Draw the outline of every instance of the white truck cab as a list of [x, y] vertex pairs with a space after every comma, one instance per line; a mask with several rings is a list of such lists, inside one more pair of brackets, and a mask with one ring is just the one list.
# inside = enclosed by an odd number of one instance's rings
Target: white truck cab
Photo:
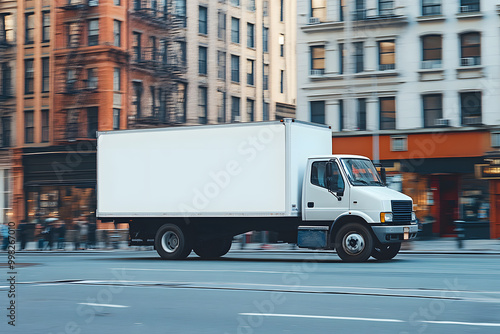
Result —
[[[415, 214], [412, 210], [413, 206], [411, 198], [385, 186], [385, 180], [382, 180], [372, 162], [366, 157], [354, 155], [334, 155], [309, 158], [303, 182], [302, 203], [302, 220], [311, 224], [317, 220], [318, 226], [299, 226], [299, 246], [310, 247], [316, 242], [316, 248], [335, 248], [342, 259], [350, 261], [364, 261], [370, 256], [380, 259], [390, 259], [396, 255], [400, 248], [401, 241], [414, 238], [418, 230]], [[326, 237], [321, 233], [327, 233]]]

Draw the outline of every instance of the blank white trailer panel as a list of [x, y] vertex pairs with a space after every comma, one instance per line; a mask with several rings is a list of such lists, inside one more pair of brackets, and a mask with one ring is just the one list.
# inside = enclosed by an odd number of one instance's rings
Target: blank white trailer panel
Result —
[[97, 167], [98, 217], [117, 217], [220, 216], [295, 216], [299, 214], [301, 179], [308, 155], [331, 154], [331, 131], [327, 128], [289, 121], [284, 123], [278, 122], [248, 123], [226, 125], [117, 131], [99, 133], [98, 140]]

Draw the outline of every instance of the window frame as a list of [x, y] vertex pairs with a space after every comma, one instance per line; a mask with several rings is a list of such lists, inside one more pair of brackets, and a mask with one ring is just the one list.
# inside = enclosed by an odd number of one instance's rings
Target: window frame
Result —
[[[90, 19], [89, 21], [88, 19], [87, 30], [87, 46], [95, 46], [99, 45], [99, 19]], [[95, 23], [95, 27], [91, 26]]]
[[199, 46], [198, 61], [198, 74], [201, 75], [207, 75], [208, 73], [208, 65], [207, 67], [208, 61], [208, 47], [204, 46]]
[[314, 5], [316, 1], [314, 0], [310, 0], [310, 17], [317, 18], [319, 19], [319, 22], [326, 22], [327, 20], [327, 0], [320, 0], [321, 4], [317, 6], [314, 6]]
[[50, 134], [49, 130], [50, 128], [50, 111], [47, 109], [42, 109], [41, 112], [41, 142], [44, 143], [49, 142], [49, 138]]
[[50, 58], [48, 57], [43, 57], [42, 60], [42, 72], [41, 91], [42, 93], [46, 93], [50, 92]]
[[[396, 112], [397, 108], [396, 101], [396, 97], [394, 96], [388, 96], [386, 97], [379, 97], [379, 129], [382, 130], [392, 130], [396, 129], [396, 116], [397, 116]], [[383, 104], [383, 101], [394, 101], [394, 106], [393, 110], [385, 110], [382, 108]], [[391, 113], [390, 114], [394, 115], [394, 117], [384, 117], [383, 114], [387, 114]]]
[[309, 110], [310, 116], [310, 122], [320, 124], [326, 124], [326, 102], [323, 100], [319, 101], [310, 101], [309, 105], [310, 111]]
[[[461, 61], [460, 66], [468, 66], [481, 65], [481, 33], [474, 31], [470, 31], [472, 32], [467, 32], [460, 34], [460, 55]], [[477, 37], [479, 41], [475, 44], [471, 43], [467, 45], [464, 45], [465, 39], [469, 36], [473, 36]], [[477, 55], [474, 55], [465, 57], [465, 51], [469, 51], [474, 49], [478, 50], [477, 51]], [[473, 58], [473, 65], [465, 64], [464, 59], [468, 59]], [[471, 52], [474, 53], [476, 52]]]
[[436, 4], [434, 0], [422, 0], [422, 13], [421, 11], [422, 16], [424, 16], [441, 15], [443, 13], [441, 11], [442, 3], [437, 3]]
[[204, 35], [208, 35], [208, 7], [199, 5], [199, 9], [198, 14], [199, 24], [198, 33]]
[[[311, 55], [310, 60], [310, 64], [311, 74], [312, 72], [313, 71], [321, 71], [321, 74], [324, 74], [326, 67], [325, 69], [326, 63], [326, 52], [325, 45], [313, 45], [311, 46], [310, 47], [310, 53]], [[322, 66], [320, 67], [316, 67], [315, 65], [317, 61], [322, 61]], [[322, 50], [322, 54], [318, 54], [314, 51], [317, 50]]]
[[50, 29], [51, 25], [50, 20], [50, 11], [42, 11], [42, 43], [45, 43], [50, 41]]
[[[483, 115], [482, 96], [482, 92], [478, 90], [474, 91], [470, 91], [460, 92], [460, 105], [461, 125], [464, 126], [478, 125], [481, 124]], [[478, 113], [463, 112], [468, 110], [465, 101], [469, 99], [479, 100], [479, 104], [477, 104], [479, 111]], [[468, 118], [478, 118], [480, 122], [468, 122], [464, 121]], [[479, 94], [479, 99], [478, 97]]]
[[241, 98], [236, 96], [231, 96], [231, 122], [237, 122], [241, 121]]
[[240, 56], [235, 55], [231, 55], [231, 82], [236, 83], [240, 83]]
[[[394, 40], [382, 40], [377, 42], [378, 48], [378, 60], [379, 70], [382, 71], [391, 70], [395, 70], [396, 68], [396, 41]], [[392, 43], [393, 47], [392, 53], [391, 51], [385, 52], [383, 52], [383, 43]], [[393, 54], [393, 59], [394, 59], [393, 63], [390, 63], [384, 64], [383, 61], [384, 56], [389, 55]]]
[[251, 86], [255, 86], [255, 60], [251, 59], [247, 59], [247, 85]]
[[[34, 94], [34, 59], [30, 58], [31, 59], [25, 59], [24, 62], [24, 87], [25, 85], [24, 93], [25, 95], [29, 95]], [[27, 65], [30, 64], [30, 66]]]
[[231, 17], [231, 42], [236, 44], [240, 44], [240, 20], [239, 18]]
[[121, 47], [121, 37], [122, 21], [117, 20], [113, 20], [113, 45], [117, 47]]
[[[435, 119], [443, 119], [443, 93], [434, 93], [432, 94], [423, 94], [421, 98], [422, 103], [423, 123], [424, 128], [432, 128], [436, 127]], [[430, 107], [431, 103], [430, 99], [434, 98], [438, 98], [439, 103]], [[437, 117], [432, 118], [429, 116], [436, 113]], [[433, 122], [430, 121], [433, 120]]]
[[35, 34], [35, 13], [31, 12], [29, 13], [25, 13], [25, 44], [27, 45], [34, 44]]
[[34, 142], [34, 110], [25, 110], [24, 113], [24, 143], [27, 144], [33, 144]]
[[255, 49], [255, 24], [248, 22], [247, 23], [247, 47], [253, 49]]

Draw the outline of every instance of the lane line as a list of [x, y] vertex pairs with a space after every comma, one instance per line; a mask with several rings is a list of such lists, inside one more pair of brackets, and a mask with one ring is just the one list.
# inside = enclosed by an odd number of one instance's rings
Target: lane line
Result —
[[420, 321], [424, 323], [435, 324], [440, 324], [457, 325], [474, 326], [493, 327], [500, 327], [500, 323], [475, 323], [465, 322], [447, 321]]
[[119, 308], [127, 308], [131, 306], [128, 306], [124, 305], [106, 304], [88, 303], [77, 303], [80, 305], [85, 305], [97, 307], [102, 307]]
[[272, 274], [288, 274], [293, 272], [287, 271], [289, 272], [269, 271], [246, 270], [226, 270], [222, 269], [218, 270], [208, 269], [158, 269], [138, 268], [111, 268], [114, 270], [118, 270], [141, 271], [155, 271], [178, 272], [222, 272], [245, 273], [249, 273]]
[[239, 313], [239, 315], [246, 316], [253, 316], [276, 317], [281, 317], [302, 318], [319, 319], [342, 320], [362, 321], [379, 322], [405, 323], [406, 321], [401, 320], [397, 319], [372, 318], [352, 317], [330, 316], [305, 315], [291, 314], [274, 314], [252, 313]]

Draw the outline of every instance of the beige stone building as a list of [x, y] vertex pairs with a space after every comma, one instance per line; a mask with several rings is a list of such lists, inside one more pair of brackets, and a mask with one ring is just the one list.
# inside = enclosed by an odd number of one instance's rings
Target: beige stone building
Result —
[[259, 0], [221, 0], [215, 1], [199, 0], [197, 1], [185, 1], [187, 22], [186, 27], [187, 92], [186, 117], [186, 124], [208, 124], [270, 120], [294, 115], [296, 93], [295, 48], [296, 0], [271, 1]]

